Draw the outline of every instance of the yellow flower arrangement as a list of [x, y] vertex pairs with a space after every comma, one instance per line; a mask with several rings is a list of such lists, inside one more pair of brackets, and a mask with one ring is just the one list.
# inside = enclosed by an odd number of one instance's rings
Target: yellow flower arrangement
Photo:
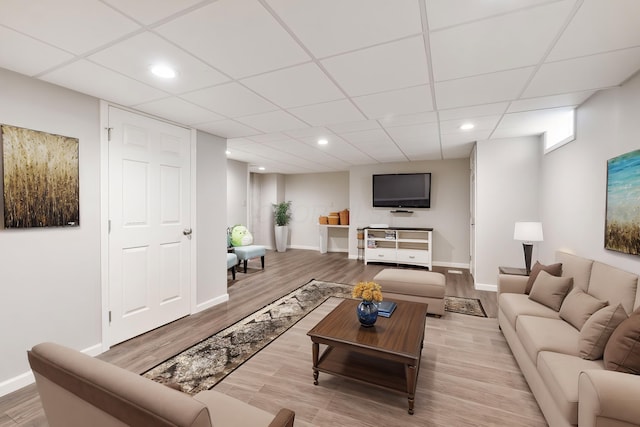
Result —
[[360, 282], [353, 288], [352, 293], [352, 298], [361, 298], [366, 301], [372, 301], [379, 302], [383, 300], [383, 298], [380, 285], [372, 281], [367, 282]]

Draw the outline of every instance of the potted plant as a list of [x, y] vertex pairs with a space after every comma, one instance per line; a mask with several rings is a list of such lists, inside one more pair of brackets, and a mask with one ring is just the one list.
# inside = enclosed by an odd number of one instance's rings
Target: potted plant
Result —
[[274, 214], [276, 250], [279, 252], [284, 252], [286, 251], [288, 236], [288, 227], [291, 217], [290, 209], [291, 205], [291, 201], [287, 201], [273, 204]]

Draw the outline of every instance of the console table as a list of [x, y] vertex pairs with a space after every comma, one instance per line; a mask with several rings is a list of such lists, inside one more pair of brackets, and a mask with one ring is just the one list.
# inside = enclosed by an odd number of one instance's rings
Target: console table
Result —
[[322, 255], [327, 252], [328, 241], [329, 229], [349, 229], [349, 225], [336, 225], [318, 224], [319, 230], [320, 244], [320, 248], [319, 250]]
[[365, 265], [369, 262], [377, 262], [423, 266], [432, 271], [432, 236], [433, 228], [365, 228], [364, 257]]

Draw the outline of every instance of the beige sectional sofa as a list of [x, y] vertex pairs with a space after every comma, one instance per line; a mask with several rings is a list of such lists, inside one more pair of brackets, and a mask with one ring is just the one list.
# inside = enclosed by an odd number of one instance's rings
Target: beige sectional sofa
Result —
[[[580, 347], [584, 341], [584, 333], [563, 318], [558, 311], [532, 300], [524, 291], [529, 277], [500, 274], [498, 280], [499, 325], [549, 425], [553, 427], [559, 426], [604, 427], [640, 426], [640, 376], [605, 369], [604, 359], [587, 360], [581, 356]], [[599, 300], [615, 306], [621, 305], [629, 315], [640, 306], [640, 293], [638, 289], [638, 276], [599, 262], [558, 251], [555, 262], [562, 263], [562, 278], [572, 278], [573, 289], [578, 288]]]
[[38, 391], [50, 427], [122, 427], [126, 426], [143, 427], [209, 427], [214, 426], [255, 427], [259, 426], [278, 427], [293, 427], [295, 415], [292, 411], [282, 408], [275, 416], [267, 412], [214, 390], [207, 390], [192, 396], [77, 351], [54, 343], [43, 343], [35, 346], [28, 353], [28, 359], [35, 377]]

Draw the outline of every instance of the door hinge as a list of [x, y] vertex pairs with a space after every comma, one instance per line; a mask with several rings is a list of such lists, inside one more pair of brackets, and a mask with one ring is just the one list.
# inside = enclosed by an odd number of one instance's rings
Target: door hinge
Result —
[[108, 130], [107, 131], [107, 140], [110, 141], [111, 141], [111, 132], [113, 128], [112, 127], [108, 127], [104, 129]]
[[108, 220], [108, 233], [112, 232], [111, 231], [111, 220]]
[[110, 324], [112, 320], [112, 313], [110, 310], [108, 313], [108, 318]]

